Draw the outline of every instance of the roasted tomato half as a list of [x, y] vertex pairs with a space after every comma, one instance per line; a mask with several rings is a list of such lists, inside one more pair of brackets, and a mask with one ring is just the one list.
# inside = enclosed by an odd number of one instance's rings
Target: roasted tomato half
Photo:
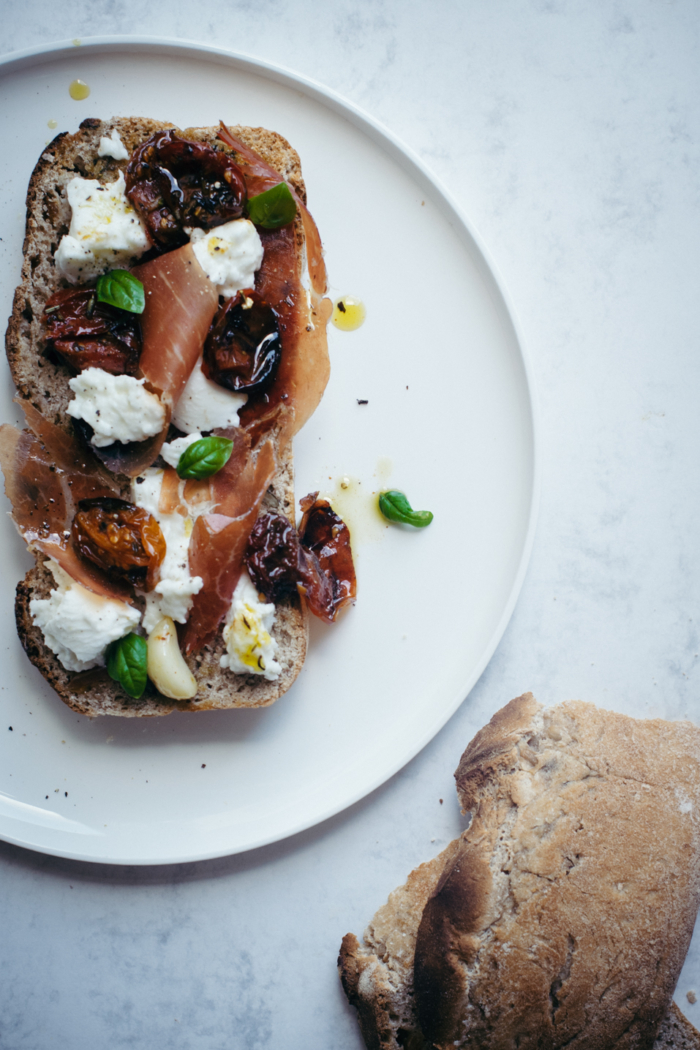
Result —
[[303, 515], [299, 530], [301, 549], [304, 556], [300, 561], [300, 589], [305, 594], [311, 613], [329, 623], [333, 622], [340, 611], [354, 600], [356, 593], [356, 578], [348, 528], [326, 500], [319, 500], [317, 491], [300, 500]]
[[249, 539], [245, 559], [249, 574], [256, 589], [270, 601], [276, 602], [297, 590], [300, 547], [298, 535], [294, 527], [285, 516], [275, 513], [268, 513], [258, 517]]
[[271, 513], [259, 517], [251, 533], [245, 557], [246, 565], [253, 584], [269, 601], [277, 601], [297, 589], [305, 595], [310, 611], [325, 622], [332, 623], [341, 610], [355, 599], [356, 579], [348, 528], [326, 500], [317, 500], [318, 493], [313, 493], [301, 500], [303, 515], [298, 533], [283, 515]]
[[227, 300], [219, 309], [210, 328], [204, 347], [202, 370], [210, 380], [232, 391], [250, 393], [263, 390], [274, 378], [281, 357], [281, 346], [277, 314], [253, 291], [247, 291]]
[[97, 367], [116, 375], [126, 374], [133, 375], [137, 372], [141, 347], [140, 325], [136, 315], [96, 300], [94, 288], [62, 289], [50, 297], [46, 304], [44, 315], [49, 346], [66, 364], [77, 372], [89, 367]]
[[132, 153], [125, 175], [127, 195], [146, 227], [151, 238], [161, 251], [168, 251], [188, 242], [184, 227], [212, 228], [243, 216], [247, 195], [243, 174], [229, 154], [200, 142], [184, 139], [171, 129], [157, 132]]
[[71, 533], [72, 542], [79, 553], [114, 578], [125, 579], [149, 592], [158, 583], [160, 568], [166, 552], [166, 543], [158, 522], [145, 510], [124, 500], [108, 497], [81, 500], [73, 522]]

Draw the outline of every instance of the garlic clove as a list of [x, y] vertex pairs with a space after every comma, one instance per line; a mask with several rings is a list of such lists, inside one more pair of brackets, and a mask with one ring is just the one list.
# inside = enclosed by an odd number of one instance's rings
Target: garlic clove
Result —
[[175, 700], [184, 700], [193, 698], [197, 692], [197, 683], [185, 661], [180, 650], [174, 623], [170, 617], [164, 616], [148, 636], [147, 646], [148, 652], [148, 675], [157, 689], [162, 695]]

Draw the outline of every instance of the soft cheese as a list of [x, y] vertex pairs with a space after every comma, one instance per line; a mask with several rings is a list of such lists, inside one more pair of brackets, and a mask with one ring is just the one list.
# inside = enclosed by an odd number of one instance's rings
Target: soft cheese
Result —
[[264, 251], [261, 239], [253, 223], [247, 219], [238, 219], [216, 227], [208, 232], [198, 228], [187, 228], [194, 252], [207, 277], [220, 288], [220, 294], [227, 298], [232, 297], [237, 291], [253, 287], [256, 272], [262, 264]]
[[[193, 526], [193, 516], [185, 517], [179, 513], [165, 514], [160, 512], [159, 508], [163, 471], [155, 468], [150, 468], [132, 482], [132, 502], [146, 510], [158, 521], [166, 542], [166, 553], [160, 569], [160, 579], [154, 590], [146, 593], [146, 609], [143, 619], [143, 627], [150, 634], [164, 616], [180, 623], [185, 623], [191, 607], [193, 596], [199, 593], [203, 585], [203, 578], [191, 576], [189, 570], [188, 546]], [[206, 511], [207, 505], [200, 505], [199, 512]]]
[[75, 396], [65, 411], [74, 418], [83, 419], [95, 430], [90, 442], [97, 448], [105, 447], [116, 441], [122, 443], [137, 442], [159, 434], [165, 425], [166, 416], [165, 409], [158, 397], [145, 389], [145, 380], [126, 375], [115, 376], [99, 368], [89, 367], [68, 382]]
[[67, 195], [72, 214], [69, 232], [61, 240], [55, 256], [58, 271], [72, 284], [88, 282], [110, 269], [123, 268], [150, 248], [150, 242], [138, 216], [126, 197], [124, 175], [120, 172], [116, 181], [103, 186], [96, 180], [74, 177], [67, 183]]
[[278, 679], [282, 668], [275, 658], [278, 650], [278, 643], [270, 633], [275, 620], [275, 607], [273, 603], [262, 603], [248, 575], [244, 570], [234, 592], [231, 605], [224, 624], [223, 635], [227, 651], [220, 659], [221, 666], [235, 673], [263, 675], [269, 682]]
[[231, 391], [210, 381], [202, 371], [202, 358], [200, 357], [191, 374], [173, 412], [172, 422], [180, 430], [186, 433], [199, 432], [239, 425], [238, 413], [247, 400], [246, 395]]
[[98, 157], [109, 157], [116, 160], [127, 160], [130, 155], [123, 143], [120, 134], [116, 129], [113, 129], [108, 136], [102, 136], [99, 143], [98, 152]]
[[139, 624], [140, 616], [138, 610], [124, 602], [99, 596], [76, 582], [51, 558], [48, 564], [58, 587], [50, 592], [49, 599], [32, 599], [29, 608], [34, 624], [41, 629], [46, 643], [67, 670], [81, 671], [105, 664], [104, 651], [107, 645], [127, 634]]

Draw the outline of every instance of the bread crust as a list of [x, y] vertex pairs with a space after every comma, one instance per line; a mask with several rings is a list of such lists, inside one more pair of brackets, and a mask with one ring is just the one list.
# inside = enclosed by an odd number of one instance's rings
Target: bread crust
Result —
[[[21, 275], [6, 333], [6, 354], [17, 392], [54, 423], [72, 432], [72, 422], [65, 410], [72, 396], [68, 383], [71, 373], [45, 356], [45, 334], [42, 317], [46, 301], [59, 288], [67, 284], [56, 271], [54, 255], [62, 236], [68, 232], [71, 211], [66, 198], [66, 183], [76, 175], [112, 182], [128, 162], [98, 157], [99, 139], [116, 129], [129, 152], [156, 131], [175, 125], [145, 118], [116, 118], [106, 121], [88, 117], [75, 134], [61, 133], [45, 148], [34, 170], [27, 191], [27, 219]], [[176, 702], [158, 695], [151, 683], [141, 700], [131, 699], [102, 669], [80, 675], [66, 671], [44, 642], [42, 632], [34, 626], [28, 605], [32, 598], [46, 598], [54, 581], [41, 558], [17, 586], [15, 611], [18, 634], [28, 656], [66, 704], [85, 715], [110, 714], [132, 717], [226, 708], [268, 706], [289, 690], [304, 664], [308, 637], [308, 612], [298, 595], [278, 603], [273, 634], [279, 644], [278, 660], [283, 668], [280, 677], [272, 682], [259, 675], [238, 675], [222, 669], [218, 661], [225, 650], [222, 635], [187, 660], [199, 686], [194, 700]], [[307, 200], [298, 154], [281, 135], [262, 128], [231, 127], [233, 132], [262, 156]], [[263, 502], [263, 510], [274, 510], [295, 521], [292, 449], [283, 452], [278, 472]], [[218, 128], [185, 128], [183, 136], [213, 144]], [[295, 226], [298, 270], [300, 274], [305, 243], [301, 221], [297, 215]], [[128, 498], [129, 480], [123, 477], [122, 495]]]
[[468, 746], [455, 773], [460, 801], [472, 817], [470, 826], [429, 868], [433, 885], [422, 905], [415, 899], [399, 922], [403, 930], [413, 925], [414, 956], [404, 964], [391, 996], [380, 1003], [378, 975], [398, 972], [393, 953], [368, 928], [364, 948], [346, 937], [339, 965], [350, 1000], [356, 999], [366, 1028], [388, 1016], [413, 1012], [414, 1028], [400, 1037], [397, 1030], [366, 1044], [383, 1050], [474, 1047], [573, 1048], [600, 1050], [670, 1046], [700, 1047], [696, 1031], [670, 1003], [691, 937], [700, 895], [700, 729], [688, 723], [633, 719], [574, 701], [545, 711], [526, 693], [502, 709]]

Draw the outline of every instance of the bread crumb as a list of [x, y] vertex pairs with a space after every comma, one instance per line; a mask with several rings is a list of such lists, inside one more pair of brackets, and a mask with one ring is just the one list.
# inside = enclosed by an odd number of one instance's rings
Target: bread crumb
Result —
[[695, 991], [691, 989], [686, 994], [686, 998], [690, 1004], [695, 1004], [697, 1001], [697, 996]]

